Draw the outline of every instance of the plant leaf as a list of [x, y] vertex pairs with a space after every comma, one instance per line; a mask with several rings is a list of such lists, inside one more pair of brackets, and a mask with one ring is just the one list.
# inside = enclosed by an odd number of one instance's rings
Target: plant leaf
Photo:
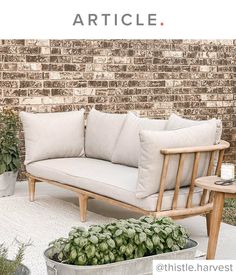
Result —
[[0, 174], [4, 174], [2, 173], [6, 172], [7, 168], [5, 163], [3, 162], [1, 163], [0, 164]]

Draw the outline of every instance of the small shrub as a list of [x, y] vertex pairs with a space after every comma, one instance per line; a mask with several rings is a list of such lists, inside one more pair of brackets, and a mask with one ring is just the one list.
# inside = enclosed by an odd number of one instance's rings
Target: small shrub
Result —
[[26, 247], [31, 244], [18, 243], [18, 250], [14, 259], [13, 260], [9, 260], [8, 257], [8, 248], [5, 247], [4, 244], [0, 244], [0, 274], [9, 275], [15, 274], [14, 273], [21, 264], [23, 260]]
[[104, 264], [126, 260], [179, 250], [183, 249], [186, 245], [188, 237], [185, 229], [181, 226], [174, 223], [172, 219], [165, 217], [156, 219], [152, 217], [143, 217], [137, 220], [132, 218], [127, 220], [121, 220], [112, 223], [101, 225], [93, 225], [87, 230], [82, 227], [73, 228], [73, 230], [69, 232], [68, 238], [60, 238], [51, 243], [50, 242], [49, 258], [58, 262], [76, 265], [97, 265]]
[[18, 135], [18, 126], [19, 128], [17, 116], [12, 109], [8, 108], [4, 108], [2, 112], [0, 112], [0, 175], [4, 173], [5, 172], [11, 171], [16, 172], [18, 169], [20, 165], [19, 156], [19, 151], [18, 146], [19, 142]]

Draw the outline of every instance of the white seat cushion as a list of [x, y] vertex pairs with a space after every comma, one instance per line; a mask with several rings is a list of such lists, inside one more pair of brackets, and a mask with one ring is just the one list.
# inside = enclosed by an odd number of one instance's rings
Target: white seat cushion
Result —
[[112, 114], [100, 112], [94, 109], [92, 109], [88, 115], [86, 132], [85, 139], [85, 152], [87, 157], [95, 158], [100, 159], [109, 160], [111, 161], [113, 151], [119, 135], [126, 116], [126, 114]]
[[204, 120], [199, 120], [201, 121], [196, 120], [192, 120], [184, 118], [181, 117], [175, 114], [171, 114], [166, 124], [165, 130], [175, 130], [185, 128], [202, 124], [208, 122], [216, 124], [216, 130], [215, 143], [217, 144], [220, 142], [222, 133], [222, 121], [218, 119]]
[[25, 160], [25, 164], [28, 164], [32, 162], [53, 158], [72, 157], [78, 157], [84, 155], [84, 108], [79, 111], [48, 113], [39, 113], [35, 114], [33, 113], [21, 112], [20, 115], [23, 125], [25, 140], [26, 153]]
[[141, 130], [145, 130], [160, 131], [165, 129], [166, 120], [151, 119], [145, 118], [140, 118], [134, 115], [133, 113], [129, 112], [126, 118], [120, 134], [113, 153], [112, 156], [112, 162], [126, 165], [136, 167], [138, 167], [139, 156], [140, 152], [140, 146], [139, 133]]
[[[136, 206], [149, 211], [155, 211], [158, 195], [156, 194], [143, 199], [138, 199], [135, 194], [138, 175], [138, 168], [129, 167], [111, 163], [106, 161], [88, 158], [64, 158], [62, 159], [54, 159], [41, 161], [30, 164], [26, 166], [27, 171], [34, 176], [59, 182], [65, 184], [73, 186], [99, 194]], [[173, 196], [173, 191], [165, 191], [162, 210], [170, 210]], [[186, 188], [181, 188], [179, 198], [178, 207], [185, 207], [188, 189]], [[194, 194], [193, 199], [193, 203], [194, 205], [198, 204], [200, 200], [201, 190], [199, 187]]]

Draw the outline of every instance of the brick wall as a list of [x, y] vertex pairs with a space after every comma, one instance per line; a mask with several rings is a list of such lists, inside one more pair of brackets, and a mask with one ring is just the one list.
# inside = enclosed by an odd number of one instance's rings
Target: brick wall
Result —
[[223, 138], [231, 142], [231, 148], [226, 155], [226, 160], [236, 162], [236, 91], [235, 84], [236, 62], [236, 40], [199, 41], [193, 40], [69, 40], [0, 40], [0, 108], [8, 104], [12, 105], [18, 110], [50, 112], [78, 109], [84, 107], [87, 111], [94, 106], [98, 109], [109, 112], [125, 112], [129, 110], [136, 110], [143, 116], [160, 118], [167, 117], [172, 112], [176, 112], [188, 118], [197, 119], [206, 119], [217, 117], [223, 120]]

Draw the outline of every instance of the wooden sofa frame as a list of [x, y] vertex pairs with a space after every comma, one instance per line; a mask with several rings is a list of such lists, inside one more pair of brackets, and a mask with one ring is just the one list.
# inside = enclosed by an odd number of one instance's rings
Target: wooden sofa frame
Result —
[[[211, 146], [187, 147], [183, 148], [163, 149], [160, 151], [164, 156], [159, 194], [157, 202], [156, 211], [151, 212], [114, 199], [69, 185], [70, 184], [64, 184], [54, 181], [34, 176], [28, 173], [27, 173], [29, 188], [29, 197], [30, 201], [34, 201], [35, 197], [35, 188], [36, 182], [46, 182], [75, 192], [79, 196], [80, 214], [80, 218], [82, 222], [86, 221], [86, 216], [88, 200], [90, 198], [96, 199], [137, 212], [147, 215], [153, 215], [157, 217], [163, 216], [167, 216], [178, 219], [201, 214], [206, 214], [207, 228], [208, 234], [209, 236], [211, 214], [213, 206], [213, 193], [209, 194], [207, 190], [203, 190], [201, 197], [200, 204], [197, 206], [192, 206], [192, 201], [199, 163], [201, 154], [206, 153], [210, 154], [209, 162], [207, 171], [207, 175], [213, 175], [211, 174], [219, 175], [225, 149], [229, 148], [230, 144], [227, 142], [222, 140], [219, 144]], [[169, 160], [174, 155], [179, 155], [179, 161], [175, 187], [171, 210], [163, 211], [161, 210], [162, 206], [163, 195], [165, 190], [165, 181], [167, 176]], [[184, 165], [185, 157], [189, 154], [194, 154], [194, 161], [192, 171], [191, 183], [190, 185], [185, 208], [177, 208], [178, 197], [180, 189], [180, 184]], [[214, 169], [214, 162], [216, 158], [216, 154], [218, 154], [218, 159], [216, 169]]]

